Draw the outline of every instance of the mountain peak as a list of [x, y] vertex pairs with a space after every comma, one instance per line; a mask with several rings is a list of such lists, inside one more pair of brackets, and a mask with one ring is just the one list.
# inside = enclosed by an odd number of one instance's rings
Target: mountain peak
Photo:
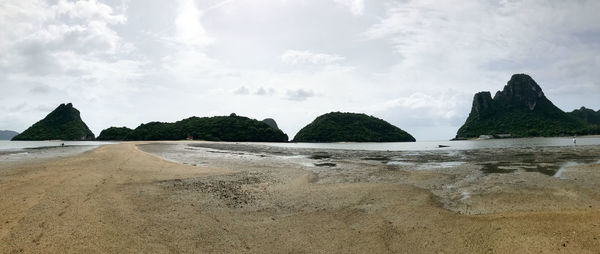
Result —
[[457, 133], [457, 138], [469, 138], [484, 135], [510, 134], [514, 136], [550, 136], [565, 135], [573, 133], [578, 133], [585, 129], [584, 123], [576, 120], [554, 105], [550, 100], [546, 98], [541, 88], [528, 74], [514, 74], [502, 91], [498, 91], [492, 100], [489, 92], [478, 92], [474, 97], [472, 110], [464, 124]]
[[261, 121], [265, 123], [268, 125], [272, 128], [278, 130], [279, 130], [278, 126], [275, 120], [271, 118], [267, 118]]
[[481, 113], [493, 107], [494, 103], [495, 103], [491, 96], [491, 93], [488, 91], [484, 92], [480, 92], [476, 94], [475, 94], [472, 107], [474, 108], [472, 109], [478, 113]]
[[530, 110], [534, 110], [541, 100], [547, 100], [540, 86], [529, 75], [525, 74], [514, 74], [508, 82], [502, 91], [497, 92], [495, 96], [494, 95], [494, 100], [501, 102], [505, 104], [511, 104], [515, 106], [526, 106]]
[[80, 117], [80, 112], [70, 103], [66, 104], [61, 104], [44, 118], [33, 125], [22, 133], [14, 137], [13, 140], [52, 140], [56, 139], [65, 140], [94, 140], [94, 135]]

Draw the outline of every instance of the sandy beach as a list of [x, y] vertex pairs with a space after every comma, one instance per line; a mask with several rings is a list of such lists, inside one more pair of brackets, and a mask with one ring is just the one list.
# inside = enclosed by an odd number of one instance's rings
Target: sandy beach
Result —
[[274, 148], [249, 144], [159, 142], [150, 144], [130, 143], [108, 145], [74, 156], [3, 166], [0, 173], [0, 253], [559, 253], [599, 253], [600, 247], [600, 166], [597, 162], [600, 147], [555, 148], [431, 153], [398, 153]]

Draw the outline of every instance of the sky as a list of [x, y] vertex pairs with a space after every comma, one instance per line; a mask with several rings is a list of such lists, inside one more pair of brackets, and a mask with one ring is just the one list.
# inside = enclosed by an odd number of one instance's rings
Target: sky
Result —
[[527, 73], [534, 78], [554, 104], [566, 112], [583, 106], [600, 110], [600, 21], [600, 0], [484, 0], [470, 1], [448, 0], [179, 0], [98, 0], [78, 1], [2, 0], [0, 4], [0, 129], [22, 131], [44, 117], [61, 103], [72, 102], [81, 113], [82, 118], [96, 135], [109, 126], [126, 126], [132, 128], [150, 121], [174, 122], [191, 116], [208, 116], [236, 114], [258, 119], [274, 118], [282, 130], [292, 138], [300, 129], [322, 114], [334, 111], [366, 113], [383, 119], [412, 134], [418, 140], [446, 140], [454, 137], [470, 112], [473, 95], [481, 90], [495, 92], [502, 89], [513, 73]]

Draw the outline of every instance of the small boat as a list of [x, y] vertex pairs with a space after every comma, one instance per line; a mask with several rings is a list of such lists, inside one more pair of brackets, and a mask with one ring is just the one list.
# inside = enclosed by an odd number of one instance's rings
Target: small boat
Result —
[[438, 145], [438, 148], [444, 148], [449, 147], [451, 146], [445, 145]]

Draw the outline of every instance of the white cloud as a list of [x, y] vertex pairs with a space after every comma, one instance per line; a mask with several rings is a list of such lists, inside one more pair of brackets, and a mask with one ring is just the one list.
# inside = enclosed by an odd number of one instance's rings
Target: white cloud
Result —
[[181, 0], [170, 2], [156, 0], [72, 1], [21, 0], [0, 2], [0, 128], [22, 130], [45, 115], [60, 103], [73, 102], [95, 133], [111, 125], [135, 127], [140, 123], [150, 121], [175, 121], [193, 115], [222, 115], [234, 112], [256, 118], [273, 117], [290, 136], [318, 115], [332, 111], [363, 112], [381, 117], [414, 134], [418, 138], [451, 138], [467, 116], [474, 92], [500, 90], [514, 72], [530, 73], [556, 105], [567, 111], [584, 105], [598, 110], [600, 51], [600, 25], [597, 14], [600, 2], [588, 0], [574, 1], [542, 0], [518, 1], [439, 1], [335, 0], [329, 1], [307, 0], [215, 0], [207, 1]]
[[344, 60], [344, 57], [333, 55], [321, 53], [314, 53], [307, 50], [302, 51], [296, 50], [287, 50], [280, 56], [281, 60], [285, 63], [294, 65], [299, 64], [316, 64], [314, 65], [323, 64], [330, 64], [338, 62]]
[[[44, 1], [8, 1], [0, 13], [4, 20], [0, 24], [0, 30], [4, 31], [4, 36], [0, 36], [0, 50], [5, 53], [0, 55], [0, 67], [13, 70], [12, 73], [22, 71], [33, 75], [38, 74], [46, 75], [51, 73], [55, 75], [61, 75], [65, 71], [63, 59], [57, 56], [63, 53], [73, 52], [85, 62], [108, 62], [105, 57], [126, 53], [132, 50], [133, 46], [124, 42], [111, 26], [126, 23], [126, 18], [121, 14], [116, 14], [110, 6], [93, 0], [89, 1], [80, 1], [75, 3], [60, 1], [54, 5], [49, 5]], [[91, 72], [94, 70], [85, 70]], [[17, 13], [16, 17], [13, 13]]]
[[[433, 95], [418, 92], [405, 97], [401, 97], [370, 106], [368, 110], [375, 112], [384, 112], [388, 111], [395, 112], [401, 111], [412, 112], [411, 115], [424, 118], [429, 120], [433, 118], [437, 121], [447, 121], [457, 117], [462, 117], [462, 115], [458, 113], [456, 109], [461, 102], [463, 98], [453, 93], [444, 93]], [[406, 118], [411, 116], [402, 116]]]
[[233, 91], [233, 94], [238, 95], [248, 95], [250, 92], [248, 88], [244, 86], [238, 88]]
[[333, 0], [335, 3], [345, 7], [348, 8], [353, 15], [363, 15], [365, 6], [365, 1], [363, 0]]
[[194, 0], [178, 0], [178, 14], [175, 20], [176, 31], [175, 40], [181, 44], [190, 47], [204, 47], [213, 43], [213, 38], [208, 36], [201, 22], [201, 19], [203, 15], [202, 11], [197, 7]]
[[52, 10], [54, 10], [56, 15], [67, 15], [71, 18], [76, 18], [84, 20], [96, 20], [109, 23], [110, 24], [121, 24], [126, 22], [126, 17], [122, 15], [113, 13], [113, 9], [109, 6], [100, 2], [99, 4], [97, 0], [81, 1], [71, 2], [63, 0], [60, 0], [57, 4], [52, 6]]
[[287, 98], [288, 100], [297, 101], [303, 101], [311, 97], [315, 96], [315, 93], [311, 90], [300, 89], [297, 89], [293, 90], [287, 90], [286, 92]]
[[270, 88], [259, 87], [255, 92], [254, 94], [256, 95], [263, 96], [270, 96], [274, 94], [276, 89]]

